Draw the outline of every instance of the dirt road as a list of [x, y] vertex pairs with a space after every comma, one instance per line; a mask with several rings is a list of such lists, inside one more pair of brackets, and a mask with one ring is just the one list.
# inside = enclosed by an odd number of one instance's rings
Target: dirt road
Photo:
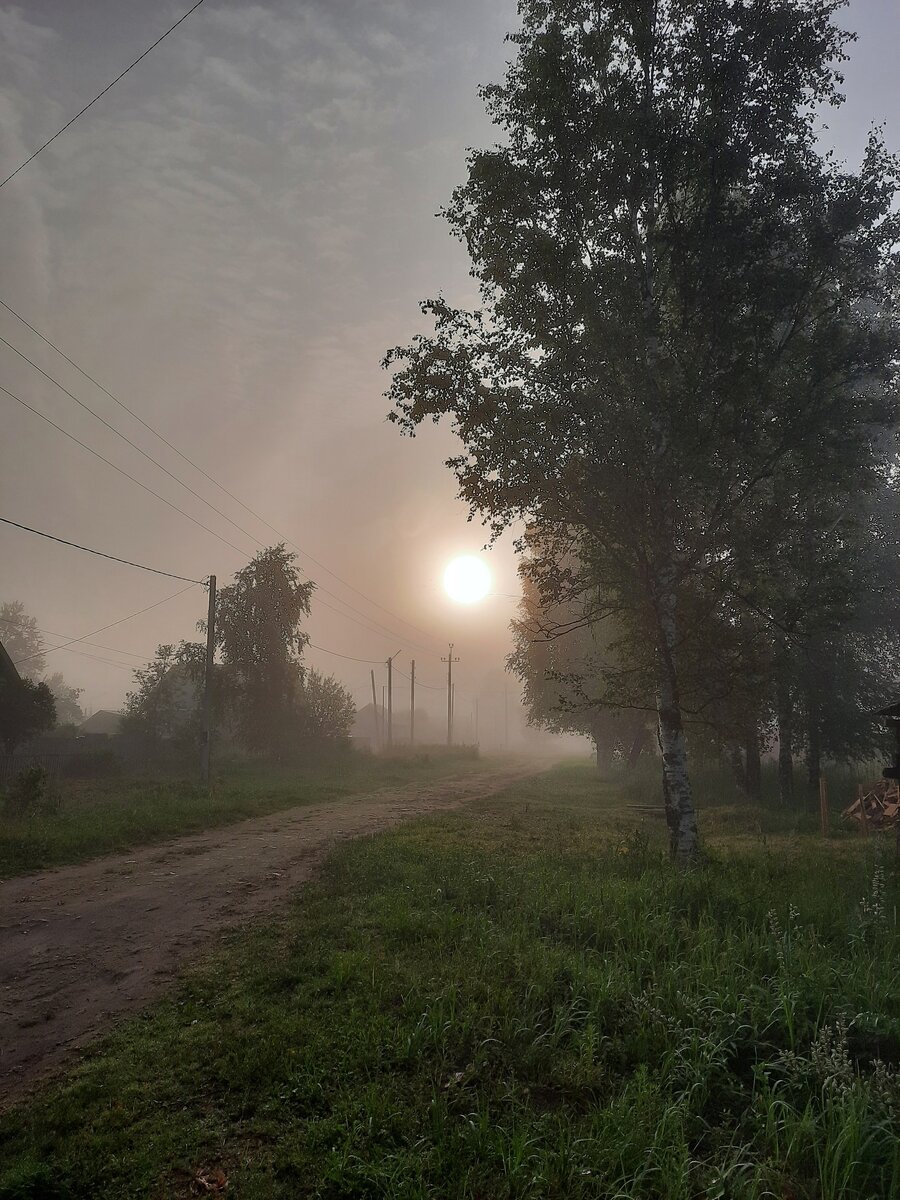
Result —
[[450, 808], [494, 793], [542, 769], [536, 764], [518, 764], [426, 785], [413, 785], [296, 809], [78, 865], [0, 882], [0, 1106], [8, 1103], [84, 1043], [107, 1029], [119, 1014], [135, 1008], [160, 991], [182, 965], [219, 932], [273, 908], [306, 880], [336, 841], [374, 833], [421, 814]]

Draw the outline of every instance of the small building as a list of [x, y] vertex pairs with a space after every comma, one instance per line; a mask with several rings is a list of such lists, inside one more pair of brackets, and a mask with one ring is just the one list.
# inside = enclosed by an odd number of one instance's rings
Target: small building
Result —
[[0, 643], [0, 682], [16, 683], [20, 682], [20, 677], [16, 667], [1, 640]]
[[100, 709], [78, 726], [78, 736], [100, 736], [111, 737], [119, 734], [121, 728], [122, 714], [108, 710]]

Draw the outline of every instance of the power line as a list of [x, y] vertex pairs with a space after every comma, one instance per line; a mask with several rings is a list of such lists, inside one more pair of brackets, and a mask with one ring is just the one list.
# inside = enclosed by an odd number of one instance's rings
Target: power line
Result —
[[75, 543], [66, 539], [32, 528], [0, 516], [0, 522], [59, 543], [91, 554], [100, 557], [152, 573], [193, 584], [200, 584], [204, 582], [193, 579], [151, 567]]
[[199, 7], [203, 0], [197, 0], [194, 5], [137, 58], [98, 93], [95, 97], [70, 119], [10, 174], [0, 182], [0, 188], [6, 184], [28, 165], [45, 149], [54, 141], [128, 73], [137, 65]]
[[239, 525], [219, 509], [129, 438], [72, 392], [6, 339], [0, 336], [0, 342], [11, 350], [67, 396], [138, 453], [211, 510], [256, 544], [260, 544], [259, 539]]
[[[263, 545], [259, 539], [236, 522], [220, 509], [208, 501], [198, 492], [183, 480], [170, 471], [162, 464], [145, 451], [133, 441], [119, 430], [67, 388], [11, 343], [0, 335], [0, 343], [6, 346], [10, 349], [19, 357], [35, 369], [46, 379], [55, 386], [108, 429], [153, 465], [159, 469], [165, 474], [208, 507], [212, 511], [222, 518], [226, 523], [231, 525], [252, 542], [259, 546]], [[386, 636], [393, 638], [404, 636], [389, 629], [354, 606], [320, 584], [317, 584], [317, 589], [327, 595], [329, 595], [340, 604], [342, 604], [347, 608], [356, 613], [372, 624], [385, 631]], [[354, 619], [343, 613], [322, 601], [324, 606], [352, 621]], [[31, 408], [31, 410], [41, 416], [51, 424], [55, 424], [37, 409]], [[413, 642], [406, 638], [404, 640], [410, 645], [415, 646], [420, 649], [426, 649], [418, 643]], [[26, 407], [31, 407], [18, 397], [14, 397]], [[79, 442], [79, 444], [84, 446], [92, 453], [97, 453], [83, 443]], [[120, 470], [120, 468], [116, 467], [121, 473], [126, 474], [128, 478], [133, 479], [135, 478]], [[207, 529], [209, 528], [196, 521], [194, 522], [201, 525], [202, 528]], [[279, 536], [282, 537], [273, 527], [269, 527]], [[367, 626], [362, 626], [370, 632], [374, 631]], [[176, 507], [176, 511], [183, 512], [174, 505], [169, 506]], [[228, 546], [234, 543], [227, 542]], [[58, 430], [62, 427], [55, 426]], [[106, 463], [110, 460], [103, 459]], [[130, 413], [131, 409], [125, 409]], [[194, 521], [194, 518], [190, 517], [188, 518]], [[7, 392], [7, 394], [12, 395], [12, 393]], [[154, 491], [153, 495], [158, 495]], [[221, 536], [216, 533], [215, 536]]]
[[[72, 635], [65, 635], [36, 626], [29, 626], [23, 621], [14, 621], [10, 618], [0, 617], [0, 622], [15, 628], [29, 628], [36, 632], [47, 636], [69, 640]], [[125, 651], [117, 648], [96, 643], [85, 643], [95, 648], [109, 651], [115, 653], [144, 660], [151, 656], [145, 654], [131, 651]]]
[[[374, 606], [408, 627], [416, 630], [431, 640], [433, 636], [410, 621], [381, 604], [356, 587], [345, 580], [307, 552], [295, 542], [280, 531], [253, 509], [228, 489], [176, 446], [155, 428], [146, 422], [130, 407], [102, 384], [92, 375], [83, 368], [48, 337], [40, 331], [7, 303], [0, 298], [0, 305], [19, 321], [84, 377], [174, 453], [227, 496], [268, 529], [315, 565], [335, 579], [345, 587], [357, 594]], [[22, 357], [26, 358], [7, 342], [4, 343], [12, 349]], [[339, 601], [354, 611], [360, 612], [344, 601]], [[75, 397], [71, 397], [81, 404], [82, 402]], [[335, 595], [328, 591], [326, 594]], [[89, 409], [93, 415], [98, 416]], [[45, 372], [41, 371], [49, 379]]]
[[[416, 687], [420, 686], [430, 690], [434, 690], [443, 692], [446, 691], [446, 684], [440, 685], [430, 685], [420, 680], [417, 675], [416, 682]], [[410, 681], [410, 676], [406, 674], [396, 667], [394, 667], [395, 672], [408, 681]]]
[[350, 661], [361, 663], [368, 665], [383, 665], [384, 660], [367, 660], [343, 654], [309, 642], [307, 646], [333, 656]]
[[0, 391], [7, 395], [56, 429], [89, 453], [137, 485], [208, 533], [215, 537], [244, 557], [246, 552], [214, 530], [207, 526], [102, 455], [59, 425], [43, 413], [4, 387], [0, 386]]
[[104, 657], [73, 649], [69, 647], [50, 647], [49, 650], [58, 649], [65, 649], [67, 653], [77, 655], [89, 659], [132, 673], [135, 671], [135, 667], [117, 662]]
[[197, 581], [191, 581], [188, 586], [158, 601], [124, 617], [79, 637], [45, 651], [38, 651], [15, 661], [14, 665], [18, 666], [22, 663], [44, 654], [67, 648], [72, 645], [83, 642], [107, 630], [122, 624], [183, 595], [193, 587], [198, 585]]

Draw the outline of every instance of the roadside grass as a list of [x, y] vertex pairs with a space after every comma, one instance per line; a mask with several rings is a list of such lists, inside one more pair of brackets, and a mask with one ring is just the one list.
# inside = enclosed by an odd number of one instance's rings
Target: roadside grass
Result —
[[882, 841], [842, 835], [829, 843], [797, 832], [730, 836], [730, 818], [710, 805], [700, 814], [708, 844], [703, 866], [679, 878], [664, 857], [662, 822], [622, 817], [622, 777], [600, 780], [588, 766], [558, 768], [488, 801], [341, 847], [280, 921], [236, 935], [160, 1004], [126, 1023], [60, 1081], [0, 1118], [0, 1200], [185, 1197], [228, 1183], [227, 1195], [254, 1200], [291, 1197], [492, 1200], [523, 1198], [867, 1200], [900, 1196], [900, 945], [897, 868]]
[[277, 768], [246, 763], [220, 768], [210, 790], [202, 788], [195, 779], [120, 777], [98, 780], [62, 780], [52, 786], [51, 803], [37, 806], [37, 811], [21, 817], [5, 815], [0, 795], [0, 879], [126, 850], [136, 846], [269, 814], [283, 809], [335, 800], [374, 790], [427, 782], [471, 772], [485, 765], [469, 754], [452, 755], [423, 751], [419, 754], [385, 758], [353, 753], [308, 765]]

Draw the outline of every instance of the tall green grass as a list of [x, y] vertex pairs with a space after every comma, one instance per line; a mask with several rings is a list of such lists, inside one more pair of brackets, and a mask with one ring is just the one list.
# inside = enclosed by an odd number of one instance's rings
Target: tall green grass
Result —
[[118, 778], [86, 781], [64, 780], [54, 784], [49, 801], [23, 817], [7, 815], [0, 795], [0, 879], [73, 862], [294, 807], [339, 799], [368, 791], [439, 779], [477, 769], [477, 761], [421, 753], [394, 759], [353, 753], [306, 765], [276, 768], [247, 762], [221, 766], [210, 790], [202, 787], [193, 779]]
[[866, 1200], [899, 1196], [900, 939], [897, 871], [879, 841], [743, 834], [732, 844], [719, 830], [699, 870], [678, 877], [665, 857], [661, 827], [622, 818], [618, 781], [599, 782], [591, 769], [570, 766], [469, 811], [436, 817], [340, 850], [282, 922], [237, 937], [154, 1012], [128, 1024], [68, 1078], [0, 1121], [0, 1198], [189, 1196], [200, 1171], [221, 1168], [232, 1196], [492, 1200], [522, 1198]]

